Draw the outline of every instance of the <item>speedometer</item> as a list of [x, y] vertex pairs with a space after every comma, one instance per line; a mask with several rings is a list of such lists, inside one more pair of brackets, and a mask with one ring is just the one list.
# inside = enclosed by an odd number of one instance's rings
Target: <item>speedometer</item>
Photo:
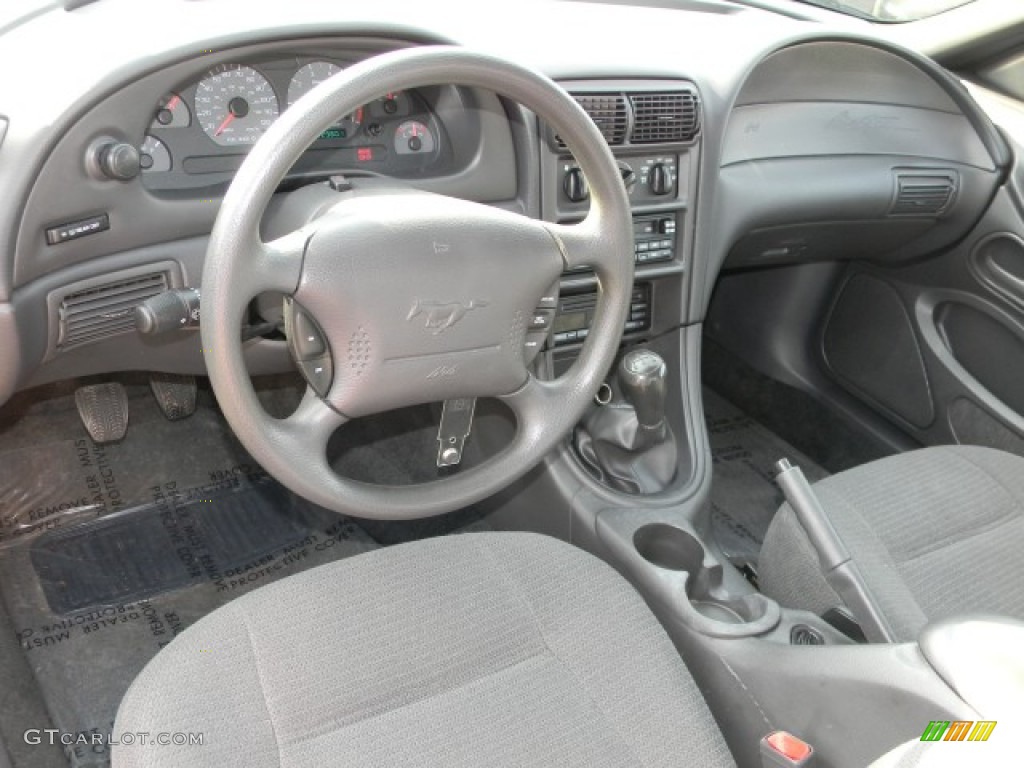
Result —
[[198, 84], [195, 98], [196, 116], [205, 133], [215, 142], [221, 145], [253, 144], [264, 133], [279, 115], [278, 101], [272, 87], [265, 77], [253, 68], [240, 65], [227, 65], [212, 72]]

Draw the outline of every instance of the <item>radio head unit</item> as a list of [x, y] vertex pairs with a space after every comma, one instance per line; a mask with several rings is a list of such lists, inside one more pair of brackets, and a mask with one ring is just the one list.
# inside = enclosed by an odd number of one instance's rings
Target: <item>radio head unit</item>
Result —
[[[581, 342], [588, 336], [597, 302], [597, 292], [593, 289], [588, 289], [583, 292], [567, 294], [559, 297], [558, 306], [552, 324], [552, 341], [555, 346], [560, 346]], [[623, 331], [627, 335], [649, 330], [651, 326], [651, 287], [649, 283], [640, 283], [634, 286], [629, 314]]]

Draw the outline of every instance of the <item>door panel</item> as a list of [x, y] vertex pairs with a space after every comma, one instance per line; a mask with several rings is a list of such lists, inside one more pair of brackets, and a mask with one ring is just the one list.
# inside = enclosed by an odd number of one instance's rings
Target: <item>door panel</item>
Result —
[[980, 444], [1024, 454], [1024, 239], [1024, 221], [1014, 180], [998, 194], [980, 223], [964, 241], [946, 253], [900, 268], [887, 268], [860, 261], [850, 265], [839, 284], [822, 329], [820, 349], [822, 363], [837, 384], [924, 444], [967, 443]]

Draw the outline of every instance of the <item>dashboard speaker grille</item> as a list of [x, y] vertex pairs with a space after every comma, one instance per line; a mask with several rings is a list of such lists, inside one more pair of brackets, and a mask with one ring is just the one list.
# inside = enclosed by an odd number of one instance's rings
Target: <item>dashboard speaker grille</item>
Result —
[[[573, 94], [573, 97], [588, 114], [597, 126], [609, 145], [620, 145], [624, 143], [628, 124], [627, 110], [624, 95], [620, 93], [605, 93], [601, 94]], [[555, 137], [559, 147], [565, 148], [565, 144], [560, 137]]]
[[66, 294], [61, 300], [59, 306], [59, 327], [58, 348], [65, 349], [105, 339], [115, 335], [131, 331], [135, 328], [133, 310], [141, 302], [170, 288], [169, 275], [164, 272], [155, 272], [126, 279], [94, 286]]
[[631, 94], [630, 99], [634, 115], [633, 129], [630, 138], [631, 143], [636, 144], [688, 141], [694, 139], [699, 131], [700, 124], [699, 105], [695, 94], [691, 91], [681, 91]]
[[898, 173], [896, 179], [896, 194], [890, 211], [891, 215], [919, 216], [935, 216], [943, 212], [953, 200], [957, 187], [957, 176], [952, 172], [947, 173], [919, 174]]

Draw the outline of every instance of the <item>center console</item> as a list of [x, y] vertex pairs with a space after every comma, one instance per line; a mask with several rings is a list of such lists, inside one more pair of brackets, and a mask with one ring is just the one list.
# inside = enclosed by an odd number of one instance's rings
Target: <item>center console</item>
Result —
[[[622, 349], [597, 402], [577, 427], [573, 437], [544, 459], [544, 467], [487, 503], [494, 527], [525, 528], [553, 535], [593, 552], [622, 572], [645, 598], [680, 651], [706, 697], [739, 765], [761, 766], [760, 739], [771, 730], [785, 729], [812, 742], [822, 766], [867, 766], [883, 752], [919, 734], [931, 720], [980, 719], [945, 681], [915, 644], [861, 644], [813, 614], [786, 609], [757, 590], [721, 553], [710, 530], [711, 459], [702, 406], [700, 364], [701, 325], [692, 323], [689, 311], [700, 144], [700, 100], [692, 83], [664, 81], [563, 82], [600, 128], [619, 166], [633, 213], [635, 278], [630, 311], [623, 328]], [[584, 268], [563, 274], [548, 311], [551, 332], [536, 359], [537, 376], [555, 378], [573, 364], [589, 334], [601, 290], [594, 275]], [[589, 203], [587, 182], [568, 150], [550, 130], [540, 125], [541, 210], [544, 219], [567, 224], [584, 218]]]
[[[571, 81], [562, 83], [600, 128], [617, 162], [633, 213], [635, 280], [630, 311], [623, 328], [623, 352], [676, 333], [686, 317], [686, 298], [689, 292], [687, 267], [692, 257], [694, 207], [700, 151], [700, 101], [695, 85], [686, 81], [656, 80], [626, 80], [618, 81]], [[593, 274], [584, 267], [565, 273], [561, 278], [550, 338], [539, 360], [539, 374], [553, 377], [561, 375], [574, 361], [588, 336], [599, 297], [599, 288]], [[548, 126], [540, 125], [541, 214], [545, 220], [570, 224], [585, 217], [590, 202], [587, 180], [566, 146]], [[681, 394], [679, 381], [680, 351], [666, 346], [661, 350], [670, 372], [670, 401], [678, 402]], [[683, 482], [691, 461], [690, 450], [681, 450], [679, 461], [683, 470], [675, 473]], [[609, 392], [617, 392], [613, 371], [609, 371]]]

